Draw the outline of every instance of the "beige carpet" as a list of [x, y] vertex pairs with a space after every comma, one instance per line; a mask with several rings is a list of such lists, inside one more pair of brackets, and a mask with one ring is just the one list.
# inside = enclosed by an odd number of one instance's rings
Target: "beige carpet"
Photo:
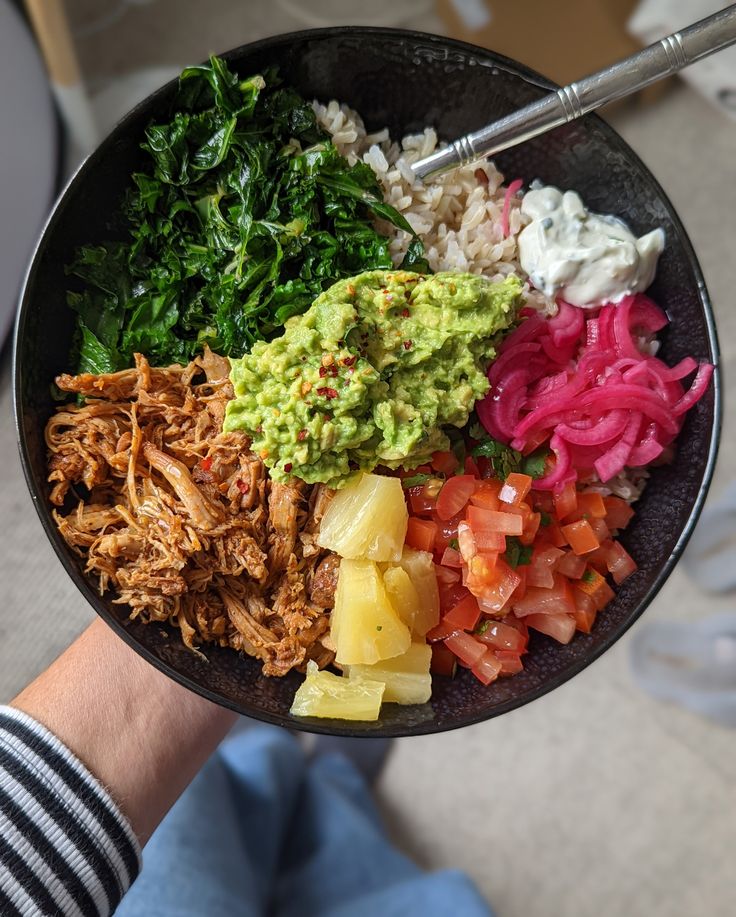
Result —
[[[489, 724], [435, 737], [399, 741], [380, 786], [380, 798], [395, 838], [426, 865], [463, 867], [472, 874], [501, 917], [667, 917], [731, 917], [736, 899], [736, 873], [732, 862], [736, 839], [733, 763], [736, 759], [736, 734], [642, 696], [630, 682], [626, 637], [599, 662], [551, 695]], [[716, 307], [728, 384], [735, 385], [736, 327], [733, 288], [736, 277], [736, 123], [726, 121], [684, 87], [669, 95], [656, 109], [619, 113], [614, 122], [654, 171], [677, 206], [699, 254]], [[66, 646], [92, 615], [63, 573], [33, 512], [17, 459], [11, 416], [8, 355], [3, 361], [0, 401], [0, 581], [3, 585], [0, 618], [0, 701], [6, 700]], [[263, 32], [291, 28], [294, 22], [265, 20], [266, 3], [239, 4], [222, 0], [208, 5], [221, 11], [207, 27], [183, 34], [183, 14], [154, 26], [135, 49], [136, 31], [124, 26], [112, 48], [101, 35], [83, 56], [94, 77], [123, 69], [122, 63], [178, 63], [183, 48], [193, 60]], [[694, 618], [733, 604], [730, 598], [715, 600], [699, 593], [677, 570], [645, 618]], [[726, 420], [716, 491], [728, 480], [736, 450], [736, 424]], [[172, 13], [172, 2], [160, 2], [161, 17]]]

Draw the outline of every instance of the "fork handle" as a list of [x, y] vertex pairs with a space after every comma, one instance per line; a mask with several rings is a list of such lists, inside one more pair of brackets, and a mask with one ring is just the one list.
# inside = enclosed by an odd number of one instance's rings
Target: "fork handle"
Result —
[[571, 83], [476, 132], [468, 134], [413, 165], [414, 174], [420, 179], [495, 154], [578, 118], [606, 104], [622, 98], [674, 73], [691, 64], [736, 42], [736, 3], [660, 40], [624, 59], [578, 81]]

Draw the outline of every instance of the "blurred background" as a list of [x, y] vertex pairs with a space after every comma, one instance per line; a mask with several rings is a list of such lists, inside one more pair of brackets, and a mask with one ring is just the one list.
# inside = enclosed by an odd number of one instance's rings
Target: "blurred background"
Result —
[[[736, 607], [727, 576], [736, 554], [719, 542], [717, 559], [703, 557], [704, 531], [713, 526], [728, 540], [736, 495], [728, 486], [736, 456], [736, 425], [726, 416], [718, 471], [699, 539], [642, 620], [600, 660], [569, 683], [528, 706], [489, 723], [447, 734], [399, 741], [378, 786], [382, 807], [396, 841], [426, 867], [456, 866], [470, 872], [501, 917], [580, 917], [733, 915], [736, 898], [734, 763], [736, 744], [736, 640], [725, 623], [715, 644], [705, 648], [726, 676], [700, 685], [684, 706], [653, 698], [631, 672], [632, 648], [643, 645], [647, 627], [658, 621], [698, 622]], [[129, 107], [190, 63], [269, 34], [334, 24], [401, 26], [458, 37], [512, 56], [559, 82], [571, 81], [725, 5], [704, 0], [401, 0], [122, 0], [38, 0], [25, 4], [0, 0], [0, 331], [4, 344], [0, 358], [0, 584], [0, 702], [5, 702], [77, 635], [93, 615], [63, 572], [43, 534], [22, 481], [12, 421], [9, 330], [21, 281], [34, 241], [62, 181]], [[603, 113], [648, 164], [673, 201], [698, 252], [714, 304], [722, 345], [728, 407], [736, 357], [735, 263], [736, 223], [736, 47]]]

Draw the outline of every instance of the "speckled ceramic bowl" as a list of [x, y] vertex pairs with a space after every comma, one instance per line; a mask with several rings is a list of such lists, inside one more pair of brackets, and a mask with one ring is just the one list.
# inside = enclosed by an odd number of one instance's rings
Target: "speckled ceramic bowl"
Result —
[[[578, 634], [567, 647], [535, 633], [523, 673], [485, 687], [463, 670], [455, 680], [436, 678], [431, 703], [421, 706], [385, 705], [378, 723], [360, 724], [332, 721], [295, 721], [287, 714], [300, 676], [277, 679], [262, 677], [259, 663], [227, 650], [208, 648], [206, 662], [186, 650], [173, 629], [127, 622], [125, 609], [100, 596], [52, 523], [47, 497], [44, 426], [53, 408], [49, 385], [55, 374], [68, 369], [67, 358], [75, 318], [65, 304], [66, 280], [63, 269], [76, 246], [110, 237], [106, 225], [131, 174], [141, 163], [139, 145], [146, 122], [165, 115], [175, 88], [171, 83], [133, 109], [85, 163], [60, 200], [40, 240], [23, 292], [15, 340], [15, 399], [21, 454], [30, 491], [46, 532], [64, 566], [92, 607], [144, 658], [190, 689], [246, 715], [291, 727], [336, 734], [397, 736], [435, 732], [475, 723], [528, 703], [574, 676], [615, 642], [647, 607], [677, 562], [701, 508], [714, 466], [719, 430], [719, 376], [684, 424], [674, 465], [656, 469], [623, 542], [639, 563], [639, 571], [624, 584], [589, 636]], [[525, 67], [480, 48], [442, 38], [398, 30], [336, 28], [275, 37], [233, 50], [225, 58], [245, 76], [273, 64], [306, 98], [339, 99], [360, 111], [370, 130], [388, 126], [394, 138], [427, 125], [436, 125], [441, 137], [451, 139], [542, 96], [552, 85]], [[508, 178], [541, 179], [546, 183], [578, 190], [592, 210], [622, 215], [638, 233], [663, 225], [668, 241], [652, 293], [674, 319], [664, 338], [663, 357], [672, 364], [688, 354], [718, 363], [718, 346], [708, 296], [696, 257], [674, 209], [652, 175], [619, 136], [598, 117], [590, 116], [499, 156], [498, 165]]]

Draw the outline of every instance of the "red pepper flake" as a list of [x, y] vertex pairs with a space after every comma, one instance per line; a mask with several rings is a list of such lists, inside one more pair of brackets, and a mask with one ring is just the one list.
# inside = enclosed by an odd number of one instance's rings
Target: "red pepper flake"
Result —
[[213, 463], [212, 457], [207, 457], [200, 460], [199, 466], [202, 471], [207, 472], [211, 470]]
[[292, 463], [286, 463], [284, 466], [284, 471], [287, 475], [288, 474], [292, 471]]
[[474, 171], [474, 176], [479, 183], [487, 186], [489, 182], [488, 174], [481, 168], [479, 168]]
[[412, 345], [412, 341], [410, 340], [404, 340], [403, 345], [404, 349], [407, 350], [411, 349]]
[[304, 429], [300, 430], [297, 435], [297, 440], [302, 441], [306, 439], [308, 435], [308, 431], [305, 427]]
[[402, 317], [406, 318], [410, 317], [410, 312], [408, 308], [404, 308], [401, 313], [400, 313]]
[[235, 482], [237, 487], [240, 492], [245, 495], [250, 491], [250, 485], [242, 480], [243, 479], [239, 479]]
[[338, 392], [333, 388], [324, 387], [317, 389], [317, 395], [325, 397], [329, 399], [333, 399], [338, 397]]
[[344, 366], [348, 367], [353, 365], [357, 359], [355, 355], [343, 358], [342, 362]]
[[356, 288], [351, 284], [347, 284], [346, 289], [349, 295], [351, 296], [355, 296], [356, 292]]
[[327, 376], [333, 377], [337, 376], [339, 371], [337, 365], [332, 365], [327, 367], [324, 366], [320, 366], [319, 371], [319, 375], [322, 379]]

